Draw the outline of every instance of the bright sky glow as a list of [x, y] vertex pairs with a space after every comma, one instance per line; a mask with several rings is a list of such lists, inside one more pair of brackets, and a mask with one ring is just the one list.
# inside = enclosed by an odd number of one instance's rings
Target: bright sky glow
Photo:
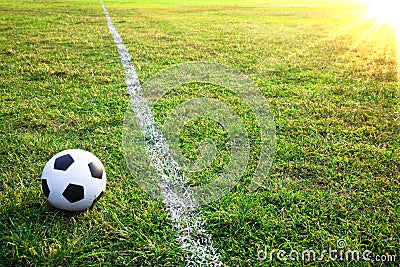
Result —
[[367, 18], [377, 19], [379, 23], [384, 24], [388, 23], [395, 28], [398, 33], [400, 30], [400, 1], [396, 0], [367, 0], [369, 7], [366, 14]]
[[396, 32], [398, 42], [397, 45], [397, 71], [398, 81], [400, 81], [400, 0], [365, 0], [369, 6], [367, 9], [366, 16], [367, 19], [376, 19], [378, 23], [382, 25], [386, 24], [394, 28]]

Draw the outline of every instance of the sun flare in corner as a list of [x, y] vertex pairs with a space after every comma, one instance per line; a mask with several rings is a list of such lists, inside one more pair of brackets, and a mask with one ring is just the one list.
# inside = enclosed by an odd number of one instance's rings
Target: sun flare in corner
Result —
[[400, 11], [399, 13], [400, 7], [400, 1], [396, 0], [365, 0], [368, 5], [366, 12], [366, 19], [375, 19], [379, 25], [387, 25], [394, 28], [397, 39], [397, 80], [400, 81]]
[[400, 30], [400, 12], [399, 14], [400, 6], [400, 1], [394, 0], [367, 0], [368, 8], [367, 7], [366, 18], [376, 19], [379, 23], [384, 24], [389, 24], [396, 29], [398, 34]]
[[365, 0], [368, 6], [365, 17], [368, 19], [374, 19], [378, 22], [376, 23], [382, 25], [387, 25], [391, 27], [396, 31], [397, 41], [397, 80], [400, 81], [400, 12], [399, 14], [400, 6], [400, 1], [394, 0]]

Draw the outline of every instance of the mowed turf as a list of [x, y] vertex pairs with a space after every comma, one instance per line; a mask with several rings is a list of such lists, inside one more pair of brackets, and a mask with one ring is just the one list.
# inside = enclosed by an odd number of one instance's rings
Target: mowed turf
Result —
[[[195, 61], [209, 61], [228, 65], [245, 73], [257, 84], [269, 103], [275, 119], [277, 136], [276, 157], [263, 186], [256, 192], [249, 192], [248, 187], [259, 149], [257, 126], [246, 105], [230, 91], [218, 87], [194, 84], [175, 89], [161, 100], [154, 110], [159, 121], [181, 102], [195, 96], [213, 97], [229, 104], [242, 118], [253, 140], [251, 160], [240, 185], [223, 198], [203, 208], [203, 214], [207, 227], [226, 266], [303, 266], [301, 262], [280, 262], [275, 256], [272, 263], [257, 258], [258, 251], [312, 249], [316, 251], [335, 249], [338, 238], [346, 239], [347, 249], [399, 256], [400, 211], [399, 204], [399, 84], [397, 80], [397, 52], [395, 31], [387, 26], [372, 27], [375, 22], [364, 20], [363, 5], [345, 1], [164, 1], [110, 1], [104, 1], [112, 19], [130, 53], [141, 81], [174, 64]], [[50, 1], [0, 0], [0, 138], [0, 266], [183, 266], [181, 251], [164, 205], [151, 198], [139, 188], [126, 167], [121, 146], [123, 117], [129, 102], [122, 67], [99, 1], [83, 0]], [[108, 182], [106, 192], [93, 209], [82, 213], [66, 213], [55, 210], [47, 202], [40, 188], [41, 171], [48, 159], [57, 152], [71, 147], [92, 151], [105, 165]], [[219, 150], [216, 161], [192, 183], [206, 182], [221, 171], [229, 160], [229, 147], [224, 130], [215, 122], [205, 119], [189, 123], [181, 135], [183, 153], [194, 160], [199, 154], [198, 144], [205, 138], [215, 139]], [[352, 263], [336, 261], [327, 264], [335, 266], [348, 265]]]

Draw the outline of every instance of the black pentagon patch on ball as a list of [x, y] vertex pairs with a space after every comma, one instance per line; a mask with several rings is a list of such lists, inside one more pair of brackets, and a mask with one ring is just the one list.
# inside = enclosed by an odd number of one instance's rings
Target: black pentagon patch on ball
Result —
[[73, 203], [83, 199], [84, 197], [84, 189], [82, 185], [69, 184], [62, 194], [70, 203]]
[[54, 165], [54, 169], [65, 171], [67, 170], [70, 165], [74, 162], [74, 159], [68, 154], [66, 155], [65, 155], [58, 157], [55, 161]]
[[90, 170], [91, 174], [92, 177], [96, 178], [101, 179], [103, 174], [103, 169], [101, 165], [94, 163], [96, 162], [91, 162], [88, 166]]
[[48, 186], [47, 181], [46, 179], [42, 179], [42, 188], [44, 195], [45, 193], [45, 195], [47, 199], [50, 193], [50, 190]]

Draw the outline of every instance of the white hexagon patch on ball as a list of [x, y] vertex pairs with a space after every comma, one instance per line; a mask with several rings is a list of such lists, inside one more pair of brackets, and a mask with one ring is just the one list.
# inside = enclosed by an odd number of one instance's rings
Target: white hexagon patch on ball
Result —
[[77, 149], [65, 150], [55, 155], [48, 161], [43, 170], [41, 179], [42, 183], [42, 189], [50, 204], [59, 209], [71, 211], [81, 211], [90, 208], [100, 198], [106, 187], [106, 175], [104, 167], [100, 160], [94, 155], [88, 151]]

